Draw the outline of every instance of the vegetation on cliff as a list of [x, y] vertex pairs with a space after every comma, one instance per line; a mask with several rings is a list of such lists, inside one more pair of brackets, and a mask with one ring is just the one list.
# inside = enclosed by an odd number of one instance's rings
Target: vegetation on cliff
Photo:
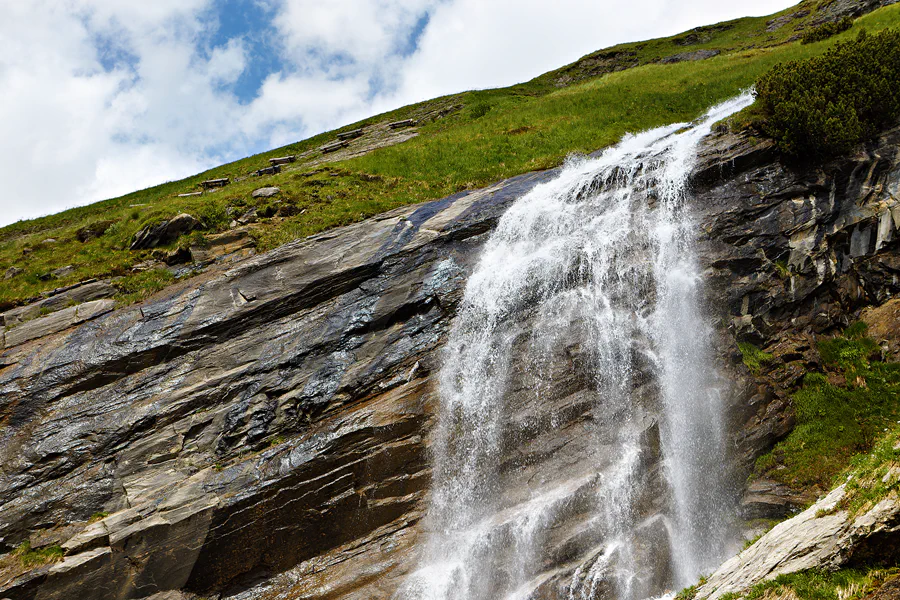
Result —
[[801, 38], [802, 43], [806, 44], [813, 43], [827, 39], [850, 29], [853, 24], [853, 19], [849, 17], [845, 17], [840, 20], [835, 22], [827, 22], [806, 31]]
[[820, 160], [848, 152], [857, 144], [874, 136], [900, 119], [900, 90], [896, 84], [900, 79], [900, 31], [888, 30], [869, 35], [862, 29], [856, 39], [839, 43], [821, 56], [779, 64], [757, 82], [756, 92], [763, 118], [761, 125], [763, 131], [778, 141], [779, 149], [792, 157], [804, 160]]
[[792, 396], [797, 423], [793, 431], [769, 453], [757, 460], [757, 473], [799, 489], [816, 488], [822, 492], [847, 479], [845, 470], [855, 456], [870, 452], [885, 434], [893, 430], [900, 418], [900, 364], [880, 362], [880, 347], [866, 335], [865, 323], [857, 323], [846, 330], [843, 335], [819, 341], [818, 347], [823, 363], [823, 372], [810, 373], [805, 378], [802, 388]]
[[[166, 284], [163, 274], [138, 276], [131, 268], [152, 257], [152, 250], [130, 251], [130, 242], [141, 228], [180, 213], [190, 213], [203, 222], [206, 234], [227, 230], [233, 219], [256, 207], [261, 217], [253, 227], [258, 247], [263, 250], [334, 227], [357, 221], [399, 206], [433, 199], [526, 172], [558, 165], [571, 153], [594, 151], [617, 141], [624, 133], [695, 118], [713, 104], [739, 93], [780, 62], [809, 58], [823, 53], [836, 41], [850, 39], [861, 26], [872, 32], [900, 24], [900, 6], [887, 7], [859, 19], [851, 31], [817, 44], [803, 45], [795, 41], [811, 24], [821, 1], [811, 0], [771, 17], [744, 19], [694, 30], [672, 38], [623, 45], [595, 54], [532, 81], [508, 88], [463, 93], [408, 107], [344, 127], [341, 131], [408, 118], [421, 118], [415, 137], [401, 144], [375, 149], [362, 156], [331, 162], [317, 150], [338, 132], [332, 132], [207, 171], [191, 178], [0, 229], [0, 276], [12, 267], [11, 275], [0, 287], [0, 311], [46, 291], [94, 277], [122, 276], [116, 283], [125, 301], [137, 300]], [[251, 177], [247, 174], [267, 165], [270, 157], [308, 153], [308, 160], [300, 161], [271, 176]], [[290, 207], [289, 216], [271, 216], [272, 200], [251, 198], [251, 191], [266, 184], [282, 189], [277, 201]], [[198, 190], [201, 180], [231, 177], [230, 186], [201, 196], [178, 197]], [[78, 230], [111, 221], [101, 235], [79, 242]], [[74, 268], [56, 279], [48, 274], [70, 264]], [[173, 249], [185, 243], [178, 239], [162, 249]]]
[[[775, 579], [758, 584], [743, 594], [724, 594], [719, 600], [770, 600], [774, 599], [797, 600], [856, 600], [867, 596], [887, 585], [895, 588], [900, 582], [897, 577], [899, 570], [895, 568], [850, 568], [831, 572], [827, 571], [813, 570], [779, 576]], [[679, 595], [680, 600], [686, 600], [690, 594], [684, 593]]]

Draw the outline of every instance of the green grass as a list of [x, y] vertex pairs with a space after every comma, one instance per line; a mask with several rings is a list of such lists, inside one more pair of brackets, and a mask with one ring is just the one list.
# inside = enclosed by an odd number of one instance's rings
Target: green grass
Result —
[[64, 553], [61, 547], [57, 545], [36, 549], [32, 549], [31, 545], [29, 541], [25, 541], [16, 548], [13, 553], [19, 560], [23, 568], [29, 569], [46, 564], [63, 560]]
[[865, 326], [857, 324], [849, 328], [843, 335], [819, 342], [819, 350], [826, 367], [826, 373], [811, 373], [806, 376], [802, 388], [792, 396], [797, 421], [795, 429], [769, 453], [759, 458], [756, 464], [756, 472], [799, 489], [817, 487], [825, 491], [845, 476], [838, 477], [857, 454], [869, 452], [885, 434], [894, 428], [900, 416], [900, 364], [878, 362], [871, 359], [878, 352], [875, 343], [865, 336]]
[[154, 293], [163, 289], [176, 279], [170, 271], [163, 269], [152, 269], [150, 270], [134, 274], [116, 283], [120, 291], [119, 298], [123, 304], [128, 304], [145, 299]]
[[[900, 6], [894, 5], [859, 19], [850, 31], [815, 44], [784, 43], [801, 31], [808, 18], [798, 19], [773, 34], [765, 31], [769, 18], [745, 19], [665, 39], [621, 46], [611, 50], [635, 53], [634, 68], [605, 74], [596, 70], [598, 57], [592, 54], [572, 65], [515, 87], [458, 94], [407, 107], [342, 128], [412, 117], [437, 109], [461, 105], [465, 108], [419, 126], [419, 136], [400, 145], [380, 149], [365, 156], [323, 167], [295, 165], [278, 175], [244, 179], [218, 191], [198, 197], [178, 198], [176, 194], [196, 191], [201, 180], [217, 177], [239, 178], [267, 164], [269, 157], [311, 150], [334, 138], [333, 132], [212, 169], [193, 177], [0, 229], [0, 274], [13, 265], [25, 272], [0, 284], [0, 310], [36, 296], [41, 292], [92, 277], [120, 276], [121, 301], [129, 303], [146, 297], [166, 283], [162, 274], [132, 274], [130, 267], [151, 257], [150, 251], [134, 252], [127, 249], [135, 233], [144, 226], [185, 211], [203, 220], [209, 233], [226, 230], [233, 214], [271, 204], [271, 200], [255, 201], [249, 196], [254, 188], [272, 184], [283, 189], [282, 201], [294, 205], [300, 214], [282, 219], [262, 219], [254, 233], [260, 251], [401, 206], [436, 199], [461, 190], [476, 188], [524, 172], [558, 166], [572, 153], [586, 153], [614, 144], [626, 133], [697, 118], [712, 105], [733, 96], [754, 83], [777, 63], [817, 56], [842, 39], [850, 39], [861, 26], [871, 31], [900, 25]], [[700, 49], [718, 49], [722, 55], [704, 61], [656, 64], [661, 57]], [[115, 223], [101, 236], [82, 244], [74, 237], [79, 228], [109, 219]], [[50, 270], [73, 264], [75, 272], [58, 280], [41, 279]], [[782, 14], [818, 4], [810, 0]], [[42, 246], [46, 237], [58, 241]], [[177, 239], [169, 248], [186, 243]], [[560, 77], [570, 79], [562, 88]]]
[[760, 583], [741, 595], [731, 594], [720, 597], [726, 600], [741, 598], [748, 600], [760, 600], [764, 598], [789, 598], [794, 597], [800, 600], [853, 600], [861, 598], [879, 587], [888, 579], [896, 575], [898, 570], [894, 568], [884, 569], [863, 568], [859, 569], [851, 568], [830, 572], [826, 571], [812, 570], [780, 576], [773, 580]]
[[751, 343], [744, 342], [737, 345], [742, 355], [743, 363], [754, 373], [759, 373], [763, 365], [771, 362], [773, 358], [772, 355], [761, 350]]
[[900, 427], [895, 425], [887, 434], [883, 436], [870, 452], [856, 456], [846, 471], [844, 479], [847, 481], [845, 497], [842, 502], [840, 508], [849, 510], [853, 514], [864, 512], [889, 495], [896, 496], [900, 487]]
[[96, 512], [92, 514], [88, 521], [89, 525], [95, 523], [104, 519], [110, 515], [110, 513], [105, 511]]

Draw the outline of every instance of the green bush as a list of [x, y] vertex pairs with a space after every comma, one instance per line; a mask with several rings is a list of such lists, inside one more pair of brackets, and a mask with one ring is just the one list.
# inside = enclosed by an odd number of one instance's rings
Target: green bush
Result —
[[818, 42], [827, 39], [850, 29], [853, 25], [853, 19], [849, 17], [844, 17], [843, 19], [833, 22], [828, 22], [808, 30], [804, 33], [801, 39], [801, 44], [808, 44]]
[[472, 119], [478, 119], [484, 116], [492, 110], [492, 106], [486, 103], [480, 103], [475, 105], [471, 108], [469, 112]]
[[761, 126], [764, 132], [775, 139], [783, 153], [800, 160], [820, 160], [849, 151], [858, 143], [874, 136], [880, 131], [896, 123], [900, 115], [900, 31], [887, 30], [869, 36], [862, 32], [857, 39], [838, 44], [823, 55], [802, 61], [794, 61], [777, 65], [757, 82], [756, 93], [763, 115]]

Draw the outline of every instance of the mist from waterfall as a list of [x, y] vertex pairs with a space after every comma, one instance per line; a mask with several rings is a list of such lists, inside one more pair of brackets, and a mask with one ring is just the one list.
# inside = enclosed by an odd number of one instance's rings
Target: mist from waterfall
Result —
[[[725, 558], [734, 506], [723, 473], [725, 449], [723, 390], [712, 361], [711, 331], [702, 314], [702, 282], [692, 243], [697, 231], [684, 203], [698, 144], [716, 122], [752, 103], [747, 94], [714, 108], [697, 123], [673, 125], [628, 137], [596, 158], [570, 159], [555, 180], [538, 186], [511, 206], [491, 235], [470, 278], [444, 354], [440, 382], [441, 407], [433, 441], [434, 472], [431, 502], [426, 519], [428, 534], [420, 564], [394, 598], [402, 600], [525, 600], [552, 584], [571, 600], [600, 598], [641, 599], [690, 583]], [[563, 352], [585, 367], [593, 397], [582, 427], [596, 453], [592, 463], [557, 475], [542, 473], [525, 485], [514, 479], [524, 467], [508, 457], [536, 431], [555, 425], [517, 421], [518, 402], [550, 403], [556, 387], [551, 359]], [[663, 490], [642, 489], [652, 478], [650, 449], [657, 448]], [[510, 387], [513, 376], [530, 381], [528, 392]], [[647, 517], [647, 503], [662, 505], [660, 517]], [[563, 525], [576, 514], [581, 524], [570, 534]], [[548, 551], [551, 539], [567, 551]]]

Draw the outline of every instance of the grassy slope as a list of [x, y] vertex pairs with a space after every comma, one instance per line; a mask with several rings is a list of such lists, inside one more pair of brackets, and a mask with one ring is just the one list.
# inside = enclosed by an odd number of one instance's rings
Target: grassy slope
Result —
[[[743, 19], [666, 39], [620, 46], [599, 54], [626, 55], [628, 69], [603, 75], [597, 53], [533, 81], [508, 88], [464, 93], [405, 108], [363, 122], [373, 123], [402, 118], [446, 105], [463, 104], [464, 109], [420, 128], [420, 136], [405, 143], [324, 168], [289, 170], [279, 175], [237, 182], [216, 193], [192, 198], [175, 198], [176, 194], [196, 190], [200, 181], [215, 177], [238, 177], [267, 164], [268, 157], [311, 150], [334, 138], [333, 132], [219, 167], [193, 177], [0, 229], [0, 272], [13, 265], [26, 271], [8, 281], [0, 280], [0, 308], [24, 301], [42, 291], [96, 276], [127, 275], [132, 300], [164, 284], [166, 278], [129, 275], [130, 266], [147, 258], [147, 254], [127, 250], [130, 239], [143, 225], [186, 211], [203, 219], [211, 231], [226, 229], [230, 220], [225, 208], [263, 205], [250, 199], [250, 192], [261, 185], [278, 185], [287, 199], [306, 212], [288, 219], [265, 222], [258, 232], [260, 248], [267, 249], [306, 235], [366, 218], [397, 206], [434, 199], [459, 190], [481, 186], [512, 175], [558, 165], [572, 152], [589, 152], [616, 142], [624, 133], [695, 118], [711, 105], [739, 93], [777, 62], [816, 55], [862, 27], [873, 30], [900, 25], [900, 6], [894, 5], [860, 19], [853, 31], [811, 46], [785, 42], [803, 28], [804, 19], [796, 20], [774, 33], [765, 31], [771, 17]], [[719, 49], [723, 55], [707, 60], [664, 65], [652, 63], [661, 57], [701, 49]], [[73, 238], [77, 228], [106, 218], [117, 222], [104, 236], [83, 244]], [[60, 280], [42, 281], [38, 276], [71, 263], [76, 272]], [[810, 0], [781, 14], [789, 14], [818, 1]], [[46, 237], [58, 240], [52, 244], [40, 244]], [[582, 81], [561, 88], [560, 82]]]
[[[755, 472], [800, 490], [811, 490], [821, 494], [846, 481], [848, 475], [867, 465], [863, 471], [880, 469], [884, 459], [894, 459], [893, 444], [887, 456], [872, 450], [883, 446], [885, 439], [893, 439], [900, 431], [900, 402], [900, 364], [880, 362], [880, 347], [866, 335], [865, 324], [857, 323], [840, 336], [819, 340], [818, 347], [823, 363], [823, 373], [811, 373], [806, 376], [802, 387], [792, 397], [797, 420], [794, 430], [770, 452], [757, 461]], [[878, 457], [878, 464], [868, 464], [867, 459]]]

